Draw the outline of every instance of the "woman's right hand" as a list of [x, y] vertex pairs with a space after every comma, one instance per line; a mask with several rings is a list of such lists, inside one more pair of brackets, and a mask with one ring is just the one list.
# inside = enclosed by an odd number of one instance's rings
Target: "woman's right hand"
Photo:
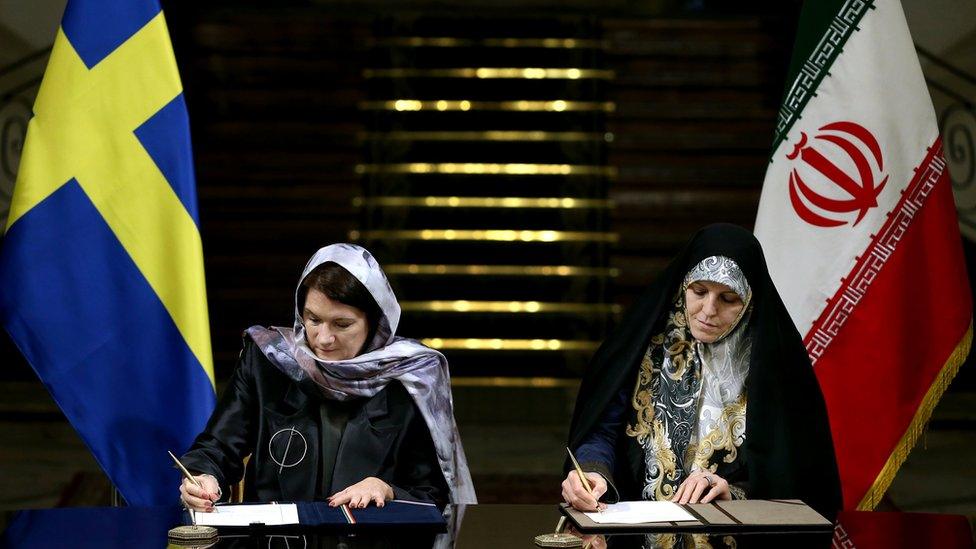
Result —
[[565, 502], [569, 504], [575, 509], [590, 512], [599, 510], [602, 505], [598, 500], [607, 490], [607, 484], [602, 475], [592, 472], [585, 473], [586, 476], [592, 489], [592, 494], [585, 489], [576, 471], [572, 470], [568, 474], [566, 478], [562, 483], [562, 496]]
[[212, 475], [198, 475], [193, 477], [202, 487], [202, 488], [185, 478], [183, 480], [180, 487], [181, 500], [188, 509], [192, 509], [201, 512], [213, 512], [213, 504], [219, 497], [220, 489], [216, 480]]

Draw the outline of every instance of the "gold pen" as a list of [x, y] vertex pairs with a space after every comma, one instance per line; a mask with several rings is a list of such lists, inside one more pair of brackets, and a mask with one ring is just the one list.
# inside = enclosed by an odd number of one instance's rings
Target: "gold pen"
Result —
[[[196, 480], [182, 464], [179, 460], [171, 451], [167, 450], [167, 452], [176, 464], [176, 466], [181, 472], [183, 476], [191, 481], [199, 488], [203, 489], [202, 485]], [[186, 506], [187, 511], [191, 519], [192, 524], [196, 525], [195, 511], [190, 506]]]
[[175, 463], [177, 467], [181, 472], [184, 477], [194, 483], [198, 487], [202, 489], [202, 485], [196, 480], [182, 464], [176, 456], [172, 452], [167, 450], [167, 452], [172, 459]]
[[[589, 494], [593, 496], [593, 490], [588, 480], [578, 462], [568, 446], [566, 448], [567, 452], [573, 464], [577, 474], [582, 484]], [[597, 502], [597, 511], [602, 512], [599, 506], [599, 502]]]

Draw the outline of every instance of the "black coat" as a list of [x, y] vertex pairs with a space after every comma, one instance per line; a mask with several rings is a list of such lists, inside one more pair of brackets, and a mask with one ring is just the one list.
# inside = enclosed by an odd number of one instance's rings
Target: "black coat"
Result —
[[[374, 396], [341, 403], [321, 398], [313, 385], [300, 385], [273, 366], [250, 339], [246, 339], [239, 363], [205, 429], [181, 460], [191, 472], [213, 474], [227, 495], [229, 485], [245, 480], [244, 501], [305, 501], [324, 498], [372, 475], [392, 486], [396, 499], [407, 499], [446, 504], [449, 492], [438, 463], [430, 433], [418, 409], [402, 384], [396, 380]], [[324, 413], [347, 417], [337, 452], [335, 448], [336, 435], [327, 435], [323, 446]], [[249, 455], [250, 459], [245, 472], [242, 460]], [[331, 479], [322, 478], [332, 469]]]

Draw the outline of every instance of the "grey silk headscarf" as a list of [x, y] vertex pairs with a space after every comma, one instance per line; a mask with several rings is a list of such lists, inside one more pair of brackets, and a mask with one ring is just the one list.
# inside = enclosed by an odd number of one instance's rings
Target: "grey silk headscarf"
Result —
[[[668, 500], [689, 473], [700, 470], [715, 471], [718, 458], [728, 463], [741, 458], [738, 449], [745, 440], [745, 380], [748, 372], [751, 344], [747, 331], [752, 291], [744, 274], [734, 260], [721, 256], [709, 256], [688, 271], [678, 292], [664, 332], [652, 338], [642, 363], [633, 402], [637, 414], [635, 425], [628, 427], [628, 435], [635, 437], [644, 450], [645, 464], [643, 499]], [[710, 281], [726, 285], [739, 296], [743, 304], [742, 310], [729, 329], [714, 342], [702, 343], [691, 336], [685, 309], [685, 290], [695, 281]]]
[[476, 497], [463, 448], [455, 422], [448, 364], [444, 355], [414, 340], [395, 335], [400, 315], [400, 307], [381, 267], [367, 250], [359, 246], [348, 244], [335, 244], [319, 249], [308, 262], [299, 281], [299, 285], [312, 270], [325, 262], [333, 262], [343, 267], [367, 288], [382, 312], [374, 337], [362, 354], [347, 360], [329, 361], [318, 359], [307, 344], [296, 292], [294, 328], [253, 326], [247, 332], [270, 362], [296, 382], [312, 381], [325, 399], [344, 401], [374, 396], [394, 380], [400, 381], [414, 400], [430, 431], [443, 475], [450, 490], [450, 503], [476, 503]]

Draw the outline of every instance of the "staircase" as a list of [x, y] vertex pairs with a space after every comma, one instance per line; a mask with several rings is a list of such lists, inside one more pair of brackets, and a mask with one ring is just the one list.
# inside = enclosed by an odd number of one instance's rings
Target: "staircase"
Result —
[[619, 237], [609, 229], [612, 203], [607, 194], [617, 169], [607, 164], [606, 120], [616, 106], [604, 98], [615, 74], [603, 66], [605, 45], [594, 22], [583, 19], [431, 18], [398, 18], [376, 22], [368, 67], [364, 69], [368, 99], [359, 104], [366, 124], [364, 161], [356, 167], [362, 177], [361, 224], [350, 236], [370, 248], [384, 264], [401, 299], [404, 313], [400, 332], [450, 354], [455, 384], [550, 383], [577, 377], [620, 309], [610, 301], [610, 282], [616, 272], [608, 267], [611, 247]]

